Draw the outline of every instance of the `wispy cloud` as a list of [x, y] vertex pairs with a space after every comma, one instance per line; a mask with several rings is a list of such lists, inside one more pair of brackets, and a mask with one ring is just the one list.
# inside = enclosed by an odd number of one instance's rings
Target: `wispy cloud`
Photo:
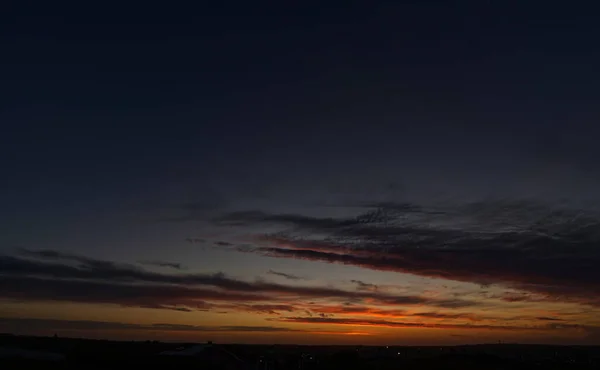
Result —
[[260, 294], [216, 290], [207, 288], [160, 284], [125, 284], [114, 282], [102, 282], [76, 279], [70, 280], [27, 277], [13, 277], [1, 276], [0, 281], [0, 297], [6, 299], [12, 299], [28, 301], [53, 301], [114, 304], [125, 306], [150, 308], [171, 309], [183, 306], [185, 310], [198, 308], [206, 310], [206, 301], [231, 302], [253, 302], [270, 301], [272, 297]]
[[527, 315], [509, 316], [487, 313], [458, 312], [446, 311], [419, 311], [399, 309], [390, 309], [373, 306], [368, 306], [352, 305], [348, 306], [340, 305], [311, 305], [306, 307], [312, 316], [322, 316], [323, 313], [329, 317], [335, 316], [352, 317], [362, 317], [393, 319], [428, 319], [459, 322], [512, 322], [525, 321], [529, 323], [554, 321], [552, 322], [566, 322], [567, 320], [557, 317]]
[[202, 238], [193, 238], [189, 237], [185, 239], [185, 241], [191, 244], [203, 244], [207, 242], [207, 240]]
[[294, 280], [305, 280], [305, 278], [295, 275], [281, 272], [272, 270], [269, 270], [267, 273], [271, 275], [273, 275], [285, 278], [285, 279]]
[[352, 283], [356, 284], [358, 289], [361, 290], [374, 291], [378, 290], [378, 286], [374, 284], [368, 283], [366, 283], [360, 280], [351, 280]]
[[164, 268], [168, 268], [178, 270], [182, 270], [186, 268], [180, 263], [169, 262], [163, 261], [140, 261], [140, 263], [144, 265], [160, 267]]
[[0, 318], [0, 329], [11, 331], [19, 331], [24, 327], [31, 331], [45, 331], [68, 330], [77, 331], [104, 330], [108, 331], [123, 330], [158, 331], [215, 332], [300, 332], [304, 330], [283, 327], [269, 326], [205, 326], [159, 323], [147, 325], [117, 322], [70, 320], [39, 319], [29, 318]]
[[298, 323], [327, 324], [340, 325], [363, 326], [373, 326], [397, 328], [423, 328], [440, 329], [495, 330], [523, 331], [538, 330], [555, 330], [560, 328], [552, 325], [538, 326], [522, 326], [500, 325], [486, 325], [464, 324], [427, 323], [417, 322], [404, 322], [384, 320], [371, 320], [343, 318], [319, 317], [283, 317], [275, 319], [268, 319], [271, 321]]

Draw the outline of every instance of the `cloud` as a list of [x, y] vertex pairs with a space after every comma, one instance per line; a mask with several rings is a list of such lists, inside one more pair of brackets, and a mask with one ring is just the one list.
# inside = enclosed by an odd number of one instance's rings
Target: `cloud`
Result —
[[124, 284], [112, 282], [103, 282], [80, 280], [53, 279], [30, 277], [14, 277], [0, 276], [0, 298], [30, 301], [52, 301], [114, 304], [133, 307], [172, 309], [182, 306], [185, 310], [198, 308], [206, 310], [206, 301], [233, 302], [251, 302], [268, 301], [273, 298], [266, 295], [227, 291], [220, 291], [211, 289], [169, 285], [147, 284]]
[[222, 331], [243, 332], [304, 332], [304, 330], [280, 327], [264, 326], [225, 326], [220, 328], [216, 331]]
[[207, 242], [206, 239], [200, 238], [193, 238], [189, 237], [185, 239], [185, 241], [191, 244], [203, 244]]
[[347, 306], [331, 305], [327, 305], [317, 306], [313, 305], [308, 307], [311, 316], [324, 314], [329, 315], [357, 316], [364, 317], [373, 317], [401, 319], [407, 319], [417, 318], [421, 319], [450, 320], [454, 320], [476, 322], [490, 321], [495, 322], [514, 322], [524, 320], [529, 322], [542, 321], [559, 321], [564, 322], [565, 320], [554, 317], [548, 317], [528, 316], [524, 315], [518, 316], [499, 316], [479, 314], [468, 312], [444, 312], [434, 311], [416, 312], [400, 309], [391, 309], [376, 307], [351, 305]]
[[34, 319], [36, 318], [0, 318], [0, 329], [12, 332], [19, 332], [23, 327], [30, 331], [57, 331], [62, 330], [85, 331], [93, 331], [104, 330], [108, 331], [125, 330], [160, 331], [213, 332], [300, 332], [304, 330], [290, 328], [271, 326], [205, 326], [174, 324], [160, 323], [147, 325], [127, 323], [115, 322], [72, 320]]
[[291, 274], [280, 272], [272, 270], [270, 270], [266, 273], [273, 275], [282, 277], [286, 279], [293, 280], [303, 280], [306, 278], [301, 277]]
[[496, 325], [482, 325], [460, 324], [431, 323], [411, 322], [403, 322], [383, 320], [373, 320], [342, 318], [320, 317], [283, 317], [276, 319], [268, 319], [272, 321], [295, 323], [326, 324], [341, 325], [364, 326], [374, 326], [398, 328], [422, 328], [445, 329], [491, 330], [506, 330], [513, 331], [536, 330], [548, 330], [559, 329], [552, 326], [518, 326]]
[[552, 317], [536, 317], [537, 320], [544, 321], [564, 321], [563, 319]]
[[[0, 298], [45, 301], [63, 301], [116, 304], [126, 306], [173, 309], [180, 311], [218, 309], [225, 308], [217, 302], [236, 302], [237, 306], [227, 305], [225, 309], [232, 309], [261, 312], [289, 311], [286, 301], [309, 299], [327, 299], [331, 301], [369, 301], [392, 305], [429, 305], [435, 307], [464, 307], [477, 305], [473, 302], [459, 299], [443, 300], [411, 295], [398, 295], [369, 291], [348, 291], [332, 287], [314, 286], [293, 286], [262, 281], [244, 281], [229, 277], [222, 273], [184, 273], [174, 274], [150, 271], [134, 265], [117, 263], [56, 251], [26, 251], [21, 253], [33, 258], [0, 255]], [[259, 308], [248, 304], [254, 302], [268, 302], [277, 306]]]
[[422, 318], [445, 319], [466, 319], [472, 321], [480, 321], [484, 319], [479, 317], [473, 314], [469, 313], [452, 313], [430, 312], [421, 312], [419, 313], [414, 313], [409, 316], [413, 316]]
[[403, 317], [409, 315], [408, 311], [401, 309], [385, 309], [367, 306], [345, 305], [327, 305], [315, 306], [313, 305], [308, 307], [310, 315], [317, 314], [345, 315], [362, 316], [389, 317]]
[[214, 244], [218, 246], [232, 246], [233, 244], [229, 242], [223, 241], [215, 241]]
[[525, 201], [488, 200], [463, 204], [432, 206], [428, 207], [406, 204], [377, 204], [380, 208], [355, 217], [337, 219], [319, 218], [297, 215], [268, 214], [257, 212], [228, 214], [223, 219], [248, 223], [275, 223], [283, 229], [272, 235], [256, 235], [255, 248], [244, 250], [273, 257], [298, 259], [352, 265], [375, 270], [388, 271], [480, 284], [498, 284], [528, 292], [548, 300], [580, 303], [600, 306], [600, 271], [597, 267], [600, 262], [600, 215], [592, 210], [584, 210]]
[[[33, 250], [23, 248], [19, 249], [19, 254], [29, 257], [37, 259], [49, 260], [58, 261], [71, 261], [76, 262], [94, 267], [107, 267], [116, 266], [116, 263], [107, 261], [99, 260], [76, 254], [72, 253], [52, 250]], [[128, 265], [126, 266], [130, 267], [133, 265]]]
[[289, 304], [254, 304], [250, 305], [238, 305], [233, 307], [234, 309], [239, 310], [244, 310], [248, 312], [263, 313], [274, 315], [279, 315], [279, 311], [290, 312], [296, 311], [298, 309], [294, 306]]
[[85, 335], [91, 332], [98, 333], [115, 331], [124, 332], [139, 332], [146, 336], [149, 332], [155, 333], [174, 333], [178, 332], [195, 333], [269, 333], [273, 334], [282, 333], [301, 333], [313, 335], [369, 335], [369, 333], [352, 331], [348, 332], [308, 329], [294, 328], [266, 325], [255, 326], [247, 325], [194, 325], [163, 323], [145, 324], [84, 320], [70, 320], [27, 318], [0, 318], [0, 331], [21, 334], [34, 334], [34, 335], [66, 332], [66, 335], [75, 332], [80, 332]]
[[177, 270], [181, 270], [185, 269], [182, 264], [178, 263], [162, 261], [142, 261], [141, 264], [152, 266], [167, 268], [169, 268]]
[[218, 224], [226, 225], [230, 224], [239, 225], [249, 225], [259, 223], [286, 224], [290, 226], [317, 230], [334, 229], [356, 225], [367, 222], [371, 219], [367, 216], [363, 216], [351, 219], [318, 218], [294, 214], [271, 214], [260, 211], [246, 211], [242, 212], [235, 212], [227, 214], [214, 220]]
[[357, 285], [359, 290], [376, 291], [378, 290], [378, 286], [374, 284], [366, 283], [362, 281], [358, 280], [351, 280], [351, 282]]

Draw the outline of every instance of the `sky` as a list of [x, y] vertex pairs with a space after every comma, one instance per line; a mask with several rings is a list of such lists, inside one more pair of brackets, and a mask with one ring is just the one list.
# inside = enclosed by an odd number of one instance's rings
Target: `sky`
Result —
[[232, 1], [221, 4], [154, 5], [149, 3], [9, 2], [0, 14], [0, 170], [0, 332], [97, 338], [252, 343], [423, 345], [505, 342], [600, 345], [600, 168], [599, 129], [600, 29], [594, 10], [567, 3], [478, 1], [337, 1], [271, 3]]

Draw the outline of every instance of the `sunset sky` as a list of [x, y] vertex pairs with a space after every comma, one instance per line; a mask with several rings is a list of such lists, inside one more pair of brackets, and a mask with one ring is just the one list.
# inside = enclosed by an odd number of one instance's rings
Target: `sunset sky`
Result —
[[39, 6], [7, 7], [0, 15], [0, 228], [0, 332], [119, 339], [145, 339], [255, 343], [432, 345], [494, 342], [600, 344], [600, 68], [600, 23], [592, 10], [531, 2], [518, 8], [500, 1], [327, 1], [262, 6], [260, 2], [235, 1], [212, 6], [158, 7], [148, 4], [93, 7], [86, 2], [39, 2]]

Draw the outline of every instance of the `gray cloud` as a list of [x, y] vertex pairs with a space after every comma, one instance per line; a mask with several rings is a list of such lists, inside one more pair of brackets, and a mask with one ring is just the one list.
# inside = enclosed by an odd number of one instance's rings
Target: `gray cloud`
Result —
[[[376, 326], [400, 328], [419, 328], [448, 329], [491, 330], [525, 331], [534, 330], [555, 330], [568, 327], [559, 327], [551, 325], [537, 326], [520, 326], [498, 325], [453, 324], [437, 323], [403, 322], [384, 320], [375, 320], [344, 318], [335, 318], [319, 316], [320, 317], [284, 317], [276, 319], [268, 319], [272, 321], [298, 323], [313, 323], [341, 325], [364, 326]], [[572, 328], [578, 328], [581, 326], [575, 326]]]
[[152, 266], [167, 268], [169, 268], [177, 270], [181, 270], [185, 269], [182, 264], [178, 263], [162, 261], [141, 261], [140, 263], [145, 265]]
[[336, 300], [371, 300], [388, 304], [405, 305], [423, 304], [439, 307], [461, 307], [474, 305], [476, 303], [459, 299], [451, 300], [442, 300], [410, 295], [396, 295], [367, 291], [348, 291], [331, 287], [311, 286], [292, 286], [262, 281], [251, 282], [234, 279], [222, 273], [203, 274], [199, 273], [173, 274], [149, 271], [134, 265], [122, 264], [54, 251], [32, 251], [26, 250], [21, 253], [34, 259], [11, 256], [0, 256], [0, 298], [32, 300], [45, 300], [106, 303], [153, 308], [167, 308], [181, 311], [212, 308], [205, 301], [221, 301], [242, 303], [267, 301], [274, 304], [283, 300], [326, 298]]
[[223, 241], [215, 241], [214, 244], [218, 246], [232, 246], [233, 244], [229, 242]]
[[352, 283], [356, 284], [359, 290], [369, 290], [374, 291], [378, 290], [378, 286], [374, 284], [366, 283], [362, 281], [358, 280], [351, 280]]
[[203, 244], [207, 242], [207, 240], [202, 238], [194, 238], [188, 237], [190, 238], [186, 238], [185, 241], [191, 244]]
[[168, 331], [209, 332], [299, 332], [303, 330], [271, 326], [205, 326], [174, 324], [160, 323], [146, 325], [116, 322], [72, 320], [39, 319], [29, 318], [0, 318], [0, 328], [13, 332], [18, 332], [25, 328], [29, 331], [54, 331], [61, 330], [90, 331], [105, 330], [109, 331], [116, 330]]
[[597, 267], [600, 262], [600, 217], [595, 211], [574, 209], [562, 206], [553, 206], [527, 201], [488, 200], [474, 203], [423, 207], [406, 204], [377, 204], [380, 208], [356, 217], [344, 219], [313, 218], [297, 215], [268, 215], [254, 212], [229, 214], [226, 219], [247, 222], [278, 224], [285, 229], [274, 235], [258, 235], [260, 245], [245, 250], [274, 257], [291, 258], [353, 265], [376, 270], [393, 271], [430, 277], [483, 284], [501, 284], [547, 297], [547, 299], [600, 305], [600, 271]]
[[51, 279], [19, 276], [15, 277], [0, 276], [0, 298], [9, 299], [37, 301], [63, 301], [70, 302], [116, 304], [124, 306], [166, 309], [176, 309], [181, 306], [186, 310], [198, 308], [206, 309], [206, 301], [245, 302], [252, 302], [269, 301], [274, 299], [268, 295], [227, 291], [220, 291], [207, 288], [198, 288], [173, 285], [146, 284], [123, 284], [112, 282], [104, 282], [80, 280]]
[[248, 312], [265, 313], [273, 315], [279, 315], [280, 311], [288, 312], [292, 312], [298, 310], [295, 306], [288, 304], [254, 304], [250, 305], [238, 305], [233, 308], [239, 310], [244, 310]]
[[293, 280], [305, 280], [305, 278], [301, 277], [291, 274], [280, 272], [272, 270], [270, 270], [266, 273], [273, 275], [282, 277], [286, 279]]

